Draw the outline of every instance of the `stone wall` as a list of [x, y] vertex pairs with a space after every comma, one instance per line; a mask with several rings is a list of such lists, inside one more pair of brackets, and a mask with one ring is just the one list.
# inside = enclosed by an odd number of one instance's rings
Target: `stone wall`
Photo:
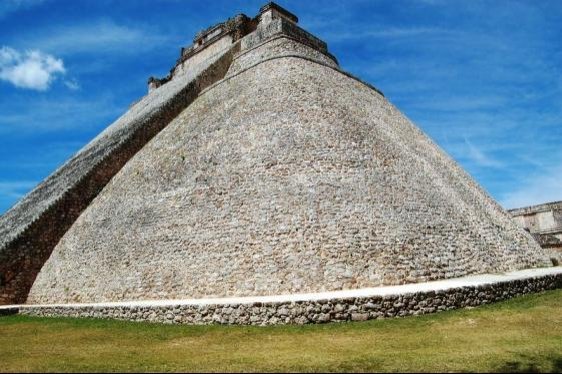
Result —
[[37, 275], [60, 239], [82, 212], [129, 159], [191, 103], [203, 89], [225, 76], [234, 54], [239, 48], [239, 43], [204, 61], [181, 76], [152, 92], [99, 136], [37, 187], [0, 219], [0, 304], [23, 303]]
[[[282, 34], [292, 38], [309, 47], [324, 54], [329, 55], [326, 43], [289, 21], [283, 18], [277, 18], [265, 24], [260, 23], [254, 32], [244, 37], [242, 41], [242, 50], [247, 50], [278, 34]], [[335, 57], [330, 55], [330, 58], [335, 61]]]
[[[252, 67], [209, 88], [125, 166], [68, 231], [35, 282], [28, 302], [40, 304], [262, 295], [320, 292], [410, 283], [552, 265], [547, 251], [540, 248], [462, 169], [379, 93], [310, 58], [285, 57], [252, 62]], [[286, 54], [281, 39], [274, 39], [270, 45]]]
[[509, 210], [509, 212], [517, 223], [532, 234], [542, 247], [556, 249], [562, 252], [562, 201], [548, 203]]
[[273, 18], [227, 49], [221, 42], [208, 61], [197, 63], [152, 92], [0, 219], [0, 303], [34, 303], [59, 303], [256, 295], [330, 291], [409, 283], [552, 265], [549, 251], [543, 250], [476, 184], [469, 175], [379, 93], [341, 71], [324, 43], [285, 18]]
[[217, 55], [221, 54], [233, 44], [248, 34], [254, 31], [258, 22], [257, 19], [251, 19], [242, 13], [236, 16], [200, 32], [195, 37], [191, 46], [181, 49], [180, 56], [166, 77], [160, 78], [150, 77], [148, 83], [149, 92], [155, 88], [181, 75], [191, 71], [196, 70], [198, 65], [203, 64], [212, 59]]
[[467, 307], [474, 307], [508, 299], [518, 296], [562, 287], [562, 273], [543, 276], [475, 286], [453, 288], [442, 290], [395, 295], [283, 302], [216, 304], [149, 306], [24, 306], [19, 309], [19, 314], [48, 317], [74, 317], [105, 318], [174, 324], [228, 324], [251, 325], [302, 324], [355, 321], [419, 315]]
[[178, 76], [190, 71], [193, 67], [198, 65], [202, 63], [204, 64], [208, 59], [220, 54], [224, 53], [224, 51], [229, 49], [233, 43], [233, 39], [231, 35], [224, 35], [222, 38], [217, 40], [213, 44], [202, 50], [198, 53], [192, 56], [188, 59], [178, 64], [174, 69], [172, 73], [172, 77]]

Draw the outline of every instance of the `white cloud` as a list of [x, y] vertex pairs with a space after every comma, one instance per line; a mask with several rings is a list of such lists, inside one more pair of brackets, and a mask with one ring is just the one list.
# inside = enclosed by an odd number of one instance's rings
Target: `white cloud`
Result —
[[47, 90], [57, 74], [65, 74], [65, 69], [62, 59], [58, 59], [53, 56], [37, 50], [33, 50], [22, 53], [12, 48], [3, 46], [0, 50], [0, 79], [10, 82], [17, 87], [37, 90], [42, 91]]

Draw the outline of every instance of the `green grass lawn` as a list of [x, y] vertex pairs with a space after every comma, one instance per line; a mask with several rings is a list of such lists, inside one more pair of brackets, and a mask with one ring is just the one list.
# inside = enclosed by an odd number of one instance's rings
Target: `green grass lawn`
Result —
[[256, 327], [228, 326], [180, 326], [87, 319], [35, 318], [20, 316], [0, 317], [0, 371], [423, 371], [562, 371], [562, 289], [469, 310], [460, 310], [419, 317], [325, 325]]

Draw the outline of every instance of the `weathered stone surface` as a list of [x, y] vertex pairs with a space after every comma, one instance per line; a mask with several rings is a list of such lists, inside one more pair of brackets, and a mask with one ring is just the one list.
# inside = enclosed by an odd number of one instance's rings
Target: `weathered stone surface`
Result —
[[[143, 149], [112, 180], [66, 234], [34, 283], [29, 303], [86, 302], [145, 299], [163, 299], [303, 293], [427, 281], [477, 273], [492, 273], [530, 267], [552, 265], [547, 254], [455, 163], [380, 94], [328, 66], [313, 61], [314, 51], [310, 60], [292, 56], [249, 63], [251, 67], [212, 86]], [[294, 43], [271, 40], [274, 47]], [[268, 49], [267, 43], [251, 52], [261, 56], [259, 48]]]
[[[242, 17], [233, 29], [211, 28], [195, 39], [204, 43], [184, 53], [167, 82], [155, 90], [0, 220], [0, 286], [0, 294], [21, 302], [32, 284], [27, 303], [60, 303], [290, 294], [352, 289], [452, 278], [475, 273], [492, 273], [532, 267], [551, 266], [550, 252], [539, 247], [459, 166], [372, 87], [340, 70], [335, 58], [328, 53], [326, 44], [295, 25], [296, 17], [278, 7], [268, 7], [255, 20]], [[183, 315], [182, 309], [165, 311], [165, 322], [193, 321], [224, 323], [242, 320], [260, 324], [284, 323], [295, 320], [320, 322], [404, 315], [412, 304], [418, 314], [423, 310], [408, 298], [378, 300], [350, 301], [339, 305], [328, 300], [279, 309], [271, 305], [255, 305], [253, 310], [207, 307]], [[437, 294], [427, 311], [444, 310], [460, 301]], [[140, 318], [141, 311], [120, 309], [119, 318]], [[156, 321], [162, 316], [150, 314], [146, 317]], [[153, 80], [155, 87], [164, 82]]]

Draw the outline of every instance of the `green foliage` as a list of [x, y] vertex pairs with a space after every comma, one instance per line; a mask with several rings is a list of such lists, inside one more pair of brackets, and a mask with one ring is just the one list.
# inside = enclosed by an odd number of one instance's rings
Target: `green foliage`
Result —
[[410, 318], [322, 325], [257, 327], [235, 326], [181, 326], [88, 319], [39, 318], [13, 316], [0, 318], [0, 371], [408, 371], [508, 371], [513, 372], [562, 371], [562, 289], [541, 294], [522, 297], [505, 302], [469, 310], [460, 310]]

